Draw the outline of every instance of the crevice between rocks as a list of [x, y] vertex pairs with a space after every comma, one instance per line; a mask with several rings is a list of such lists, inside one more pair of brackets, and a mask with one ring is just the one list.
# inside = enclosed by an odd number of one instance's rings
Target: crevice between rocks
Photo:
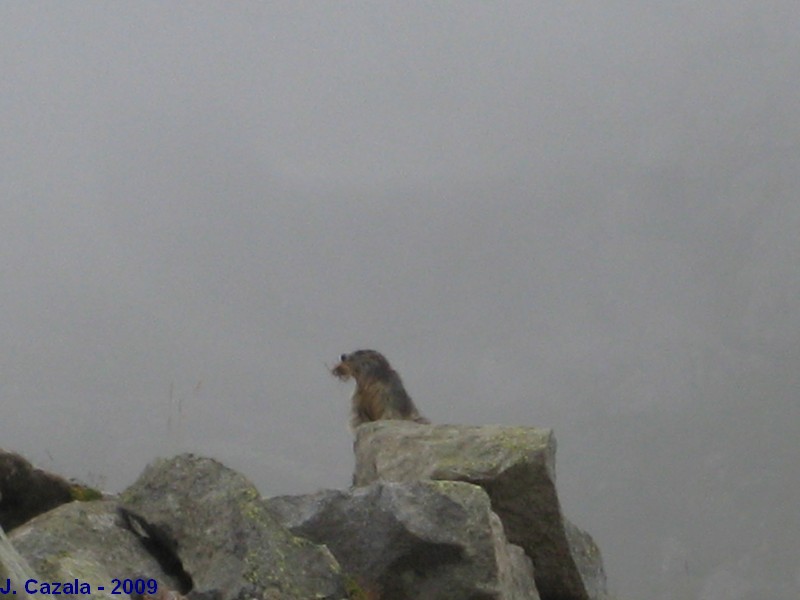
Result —
[[178, 543], [169, 533], [162, 528], [149, 522], [139, 515], [123, 507], [119, 507], [118, 512], [124, 527], [134, 534], [148, 553], [156, 560], [165, 574], [173, 578], [178, 584], [178, 591], [181, 595], [185, 595], [192, 591], [194, 584], [192, 577], [184, 568], [183, 564], [178, 555], [177, 551]]

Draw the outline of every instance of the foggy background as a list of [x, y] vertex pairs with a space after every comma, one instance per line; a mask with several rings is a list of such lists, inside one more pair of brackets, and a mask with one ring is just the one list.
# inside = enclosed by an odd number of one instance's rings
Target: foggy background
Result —
[[603, 551], [610, 589], [626, 600], [795, 600], [800, 593], [800, 453], [798, 449], [800, 370], [800, 6], [793, 0], [618, 1], [485, 3], [465, 1], [432, 3], [208, 2], [67, 3], [3, 2], [0, 6], [0, 399], [0, 446], [22, 453], [38, 465], [116, 492], [130, 484], [151, 459], [187, 450], [216, 458], [249, 476], [266, 496], [349, 486], [353, 460], [347, 423], [352, 384], [341, 384], [327, 372], [340, 353], [366, 347], [385, 352], [423, 412], [434, 422], [552, 426], [558, 440], [559, 493], [566, 515], [593, 535]]

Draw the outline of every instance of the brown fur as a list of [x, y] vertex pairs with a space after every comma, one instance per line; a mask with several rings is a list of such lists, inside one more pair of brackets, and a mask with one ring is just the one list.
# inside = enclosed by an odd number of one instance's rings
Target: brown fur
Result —
[[390, 365], [384, 356], [373, 350], [358, 350], [349, 354], [342, 354], [339, 363], [330, 372], [344, 382], [352, 378], [356, 380], [356, 389], [352, 398], [351, 428], [355, 429], [359, 425], [366, 422], [389, 419], [414, 421], [420, 423], [430, 423], [418, 411], [412, 400], [405, 390], [399, 375]]

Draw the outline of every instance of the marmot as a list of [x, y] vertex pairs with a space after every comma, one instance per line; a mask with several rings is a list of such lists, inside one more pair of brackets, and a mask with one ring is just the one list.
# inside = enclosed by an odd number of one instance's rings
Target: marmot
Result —
[[383, 355], [373, 350], [358, 350], [349, 354], [342, 354], [339, 363], [330, 372], [344, 382], [353, 377], [356, 382], [356, 389], [352, 397], [351, 428], [355, 429], [359, 425], [366, 422], [388, 419], [414, 421], [418, 423], [431, 423], [427, 419], [421, 416], [410, 397], [405, 390], [399, 374], [393, 369]]

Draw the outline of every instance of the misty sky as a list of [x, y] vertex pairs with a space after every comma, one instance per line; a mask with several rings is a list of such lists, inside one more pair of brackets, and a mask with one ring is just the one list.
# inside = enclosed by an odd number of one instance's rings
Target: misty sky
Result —
[[787, 600], [800, 594], [799, 504], [800, 340], [800, 3], [780, 0], [463, 2], [144, 2], [128, 3], [8, 1], [0, 4], [0, 336], [1, 447], [23, 453], [38, 465], [116, 492], [129, 485], [151, 459], [187, 450], [212, 456], [248, 475], [266, 496], [348, 486], [353, 465], [347, 410], [352, 387], [327, 373], [339, 354], [359, 348], [380, 349], [397, 368], [420, 409], [434, 422], [523, 424], [556, 430], [560, 497], [567, 516], [594, 535], [604, 554], [611, 589], [624, 599]]

